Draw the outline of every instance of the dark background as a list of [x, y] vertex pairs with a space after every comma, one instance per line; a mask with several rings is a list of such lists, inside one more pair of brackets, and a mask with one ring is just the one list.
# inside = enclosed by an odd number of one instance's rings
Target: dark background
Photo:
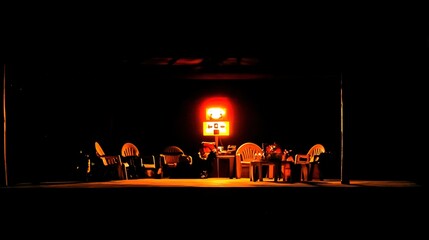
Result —
[[[240, 124], [234, 127], [238, 134], [222, 140], [225, 145], [252, 141], [258, 143], [275, 141], [297, 151], [305, 151], [315, 143], [323, 143], [335, 156], [335, 170], [329, 174], [333, 177], [339, 177], [339, 157], [341, 141], [340, 89], [343, 89], [344, 109], [344, 152], [351, 178], [392, 179], [407, 179], [423, 181], [425, 175], [422, 154], [425, 125], [426, 95], [423, 87], [428, 76], [426, 70], [428, 47], [427, 24], [416, 14], [412, 18], [381, 13], [376, 11], [365, 14], [366, 20], [346, 11], [334, 16], [330, 12], [307, 11], [291, 16], [292, 10], [285, 13], [272, 6], [254, 10], [225, 10], [226, 14], [217, 14], [200, 11], [173, 14], [169, 11], [151, 14], [121, 12], [120, 17], [109, 11], [96, 14], [92, 11], [83, 11], [78, 17], [59, 11], [49, 15], [41, 15], [31, 21], [19, 17], [9, 18], [7, 36], [3, 45], [6, 74], [8, 166], [12, 182], [29, 181], [36, 173], [44, 180], [73, 179], [73, 168], [80, 151], [93, 151], [93, 141], [100, 141], [107, 153], [118, 154], [124, 141], [134, 141], [144, 154], [158, 154], [164, 146], [179, 145], [189, 154], [195, 154], [199, 141], [211, 139], [202, 137], [194, 125], [194, 108], [203, 96], [220, 94], [230, 96], [240, 113]], [[200, 80], [183, 77], [173, 68], [148, 69], [140, 64], [144, 59], [166, 56], [187, 57], [201, 57], [212, 59], [234, 56], [258, 58], [261, 62], [261, 68], [243, 68], [232, 70], [239, 73], [268, 73], [270, 77], [256, 79]], [[209, 68], [210, 73], [224, 72], [222, 68]]]

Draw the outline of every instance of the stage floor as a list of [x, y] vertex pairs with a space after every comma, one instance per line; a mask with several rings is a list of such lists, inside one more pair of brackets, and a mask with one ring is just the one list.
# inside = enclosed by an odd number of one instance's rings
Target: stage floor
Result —
[[426, 187], [409, 181], [369, 180], [350, 180], [350, 184], [342, 184], [339, 179], [293, 183], [275, 182], [269, 179], [262, 182], [252, 182], [247, 179], [212, 178], [204, 179], [141, 179], [99, 182], [45, 182], [38, 184], [21, 184], [9, 187], [1, 187], [0, 192], [3, 206], [8, 206], [4, 219], [14, 219], [23, 214], [34, 223], [39, 222], [42, 215], [50, 224], [70, 222], [75, 218], [90, 225], [103, 220], [120, 222], [125, 219], [133, 219], [138, 226], [143, 225], [155, 229], [168, 222], [173, 222], [176, 227], [188, 229], [190, 224], [193, 229], [208, 226], [231, 226], [242, 223], [278, 223], [282, 226], [287, 223], [295, 229], [313, 223], [334, 223], [339, 224], [358, 219], [372, 222], [377, 227], [379, 220], [400, 224], [403, 229], [404, 221], [414, 226], [420, 218], [428, 214], [428, 196]]
[[65, 189], [70, 188], [134, 188], [161, 187], [187, 188], [191, 187], [202, 188], [257, 188], [265, 187], [274, 188], [313, 188], [317, 187], [330, 188], [352, 188], [363, 187], [367, 188], [371, 187], [388, 188], [407, 188], [422, 187], [418, 184], [410, 181], [386, 180], [350, 180], [349, 184], [341, 183], [341, 179], [329, 179], [322, 181], [314, 181], [290, 183], [281, 181], [275, 182], [271, 179], [267, 179], [261, 182], [253, 182], [246, 178], [239, 179], [219, 178], [195, 179], [163, 179], [143, 178], [141, 179], [119, 180], [112, 181], [92, 182], [65, 181], [63, 182], [44, 182], [37, 184], [24, 183], [12, 186], [6, 187], [7, 188], [61, 188]]

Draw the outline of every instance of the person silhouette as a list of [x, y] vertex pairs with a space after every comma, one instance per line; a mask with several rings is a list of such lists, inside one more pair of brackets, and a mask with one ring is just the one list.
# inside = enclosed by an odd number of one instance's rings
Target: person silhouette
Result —
[[200, 161], [200, 177], [203, 178], [208, 178], [212, 171], [212, 168], [213, 162], [216, 158], [216, 150], [215, 143], [213, 142], [201, 142], [201, 144], [198, 153]]
[[281, 147], [275, 142], [273, 142], [273, 143], [266, 146], [265, 149], [266, 157], [269, 161], [274, 162], [275, 166], [274, 167], [274, 181], [276, 181], [281, 178], [281, 164], [282, 156], [283, 152]]

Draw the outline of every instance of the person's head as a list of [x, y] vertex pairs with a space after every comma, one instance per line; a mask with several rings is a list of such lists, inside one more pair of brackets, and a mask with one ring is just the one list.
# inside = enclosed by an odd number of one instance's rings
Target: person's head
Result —
[[202, 142], [200, 146], [199, 152], [201, 157], [203, 158], [207, 158], [208, 154], [209, 154], [213, 151], [216, 151], [215, 144], [214, 142]]
[[268, 153], [282, 153], [282, 150], [280, 146], [274, 141], [273, 143], [267, 146], [266, 147], [265, 151]]

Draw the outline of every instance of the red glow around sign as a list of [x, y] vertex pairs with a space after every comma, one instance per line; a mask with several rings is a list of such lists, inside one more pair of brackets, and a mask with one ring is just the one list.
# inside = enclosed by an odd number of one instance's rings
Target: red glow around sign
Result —
[[[221, 122], [228, 121], [228, 136], [231, 131], [231, 126], [235, 126], [233, 124], [234, 120], [234, 116], [233, 105], [230, 98], [222, 96], [217, 96], [215, 97], [208, 97], [202, 100], [199, 109], [199, 123], [207, 122], [214, 121], [212, 122], [223, 121]], [[203, 135], [207, 134], [205, 131]]]

